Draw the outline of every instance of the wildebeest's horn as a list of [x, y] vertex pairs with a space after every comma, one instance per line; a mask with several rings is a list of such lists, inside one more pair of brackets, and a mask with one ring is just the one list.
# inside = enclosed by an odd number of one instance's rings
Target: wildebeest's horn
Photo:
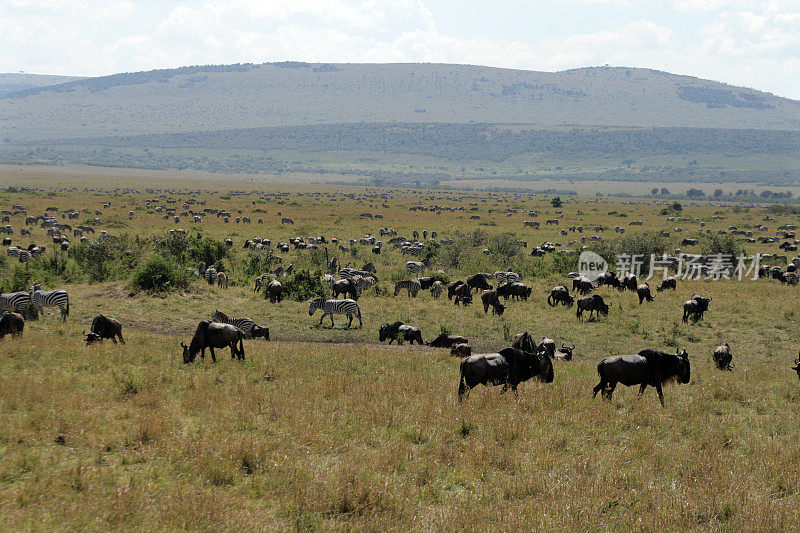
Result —
[[184, 342], [185, 341], [181, 341], [181, 343], [180, 344], [182, 348], [186, 348], [186, 346]]
[[82, 335], [85, 336], [87, 335], [85, 331], [86, 330], [83, 330]]
[[800, 366], [800, 357], [799, 357], [795, 359], [794, 364]]

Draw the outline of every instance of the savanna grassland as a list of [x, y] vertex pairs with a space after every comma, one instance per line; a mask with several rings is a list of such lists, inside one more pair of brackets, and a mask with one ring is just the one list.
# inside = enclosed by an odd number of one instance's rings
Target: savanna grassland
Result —
[[[37, 225], [23, 238], [24, 216], [11, 216], [13, 245], [45, 244], [46, 254], [24, 266], [4, 254], [0, 264], [2, 292], [24, 289], [33, 281], [70, 291], [70, 317], [63, 324], [54, 310], [27, 324], [22, 338], [0, 340], [0, 528], [33, 530], [116, 529], [609, 530], [792, 530], [800, 521], [800, 383], [790, 367], [798, 351], [798, 289], [774, 281], [679, 281], [677, 290], [657, 293], [654, 302], [639, 306], [633, 293], [601, 288], [596, 291], [613, 304], [608, 317], [579, 323], [574, 308], [548, 307], [546, 297], [576, 265], [570, 256], [529, 257], [530, 248], [548, 241], [579, 250], [580, 233], [558, 233], [572, 225], [583, 225], [588, 246], [596, 225], [604, 226], [601, 243], [618, 242], [617, 225], [633, 243], [669, 230], [656, 243], [672, 253], [684, 237], [699, 237], [700, 244], [683, 250], [699, 252], [721, 244], [709, 236], [732, 225], [773, 237], [778, 225], [798, 223], [792, 210], [705, 202], [670, 211], [668, 201], [644, 200], [629, 202], [585, 196], [565, 198], [559, 227], [544, 226], [545, 219], [558, 217], [548, 195], [344, 187], [198, 179], [185, 175], [145, 175], [117, 169], [91, 179], [76, 172], [5, 168], [0, 175], [0, 210], [21, 204], [32, 215], [48, 208], [86, 210], [73, 225], [95, 218], [122, 248], [93, 263], [75, 237], [68, 253], [54, 252], [50, 237]], [[530, 301], [509, 301], [503, 317], [485, 314], [478, 301], [466, 309], [423, 291], [419, 297], [392, 296], [394, 281], [405, 277], [403, 265], [409, 258], [387, 244], [380, 256], [357, 244], [346, 254], [329, 244], [329, 254], [354, 267], [373, 260], [381, 283], [360, 296], [364, 327], [347, 329], [340, 315], [334, 328], [318, 327], [319, 315], [308, 316], [308, 303], [289, 298], [275, 305], [253, 292], [250, 254], [243, 241], [256, 236], [286, 243], [292, 236], [357, 239], [382, 227], [395, 228], [400, 236], [431, 229], [456, 243], [438, 247], [431, 266], [453, 281], [474, 273], [514, 269], [533, 290]], [[418, 326], [427, 341], [445, 330], [468, 337], [476, 352], [508, 346], [508, 336], [524, 331], [576, 346], [573, 362], [555, 361], [555, 382], [521, 385], [518, 398], [479, 386], [462, 405], [457, 400], [459, 361], [446, 350], [378, 344], [378, 325], [397, 320]], [[235, 242], [217, 263], [233, 280], [227, 291], [193, 278], [186, 288], [154, 293], [135, 289], [130, 280], [159, 251], [154, 243], [178, 226], [189, 235]], [[597, 362], [605, 356], [655, 348], [667, 351], [686, 346], [692, 366], [691, 383], [665, 388], [665, 409], [651, 388], [638, 398], [635, 388], [618, 387], [611, 403], [592, 398]], [[184, 366], [179, 347], [216, 308], [270, 327], [271, 341], [245, 341], [246, 362], [237, 363], [226, 355]], [[180, 224], [145, 206], [148, 198], [179, 209], [190, 197], [233, 213], [229, 224], [210, 214], [197, 224], [183, 216]], [[80, 334], [98, 312], [121, 320], [127, 344], [86, 346]], [[321, 273], [324, 251], [294, 250], [273, 254], [316, 276]], [[714, 298], [704, 319], [696, 324], [681, 322], [682, 304], [695, 291]], [[710, 360], [714, 346], [729, 342], [736, 366], [732, 372], [717, 371]], [[722, 242], [745, 253], [783, 253], [776, 244]], [[185, 254], [173, 251], [167, 259], [178, 270], [194, 267], [195, 240]], [[416, 206], [464, 207], [464, 211], [408, 211]], [[524, 228], [524, 220], [540, 220], [543, 229]], [[234, 223], [238, 208], [253, 224]], [[516, 239], [528, 242], [528, 249], [508, 245]]]

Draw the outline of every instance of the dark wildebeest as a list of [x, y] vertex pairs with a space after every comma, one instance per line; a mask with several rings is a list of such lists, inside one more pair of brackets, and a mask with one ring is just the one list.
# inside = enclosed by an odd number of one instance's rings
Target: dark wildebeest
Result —
[[553, 287], [547, 301], [550, 306], [556, 306], [560, 303], [570, 308], [574, 303], [574, 297], [570, 295], [569, 291], [565, 285]]
[[688, 322], [689, 316], [696, 322], [703, 318], [704, 312], [708, 310], [708, 306], [712, 298], [706, 298], [694, 293], [691, 299], [684, 303], [684, 311], [682, 319], [684, 323]]
[[266, 288], [265, 297], [269, 298], [270, 303], [280, 303], [282, 300], [282, 296], [283, 288], [281, 283], [276, 280], [271, 280]]
[[516, 349], [522, 350], [531, 353], [535, 353], [537, 350], [537, 345], [528, 331], [516, 335], [512, 342], [512, 347]]
[[484, 308], [484, 312], [487, 313], [490, 306], [491, 308], [492, 306], [493, 314], [502, 315], [506, 307], [500, 301], [496, 291], [494, 290], [484, 290], [481, 294], [481, 298]]
[[553, 358], [566, 361], [571, 361], [574, 349], [575, 349], [574, 343], [571, 347], [564, 345], [558, 350], [557, 349]]
[[469, 305], [472, 301], [472, 288], [468, 284], [464, 283], [456, 288], [454, 292], [454, 304], [457, 305], [460, 303], [464, 306]]
[[796, 365], [791, 368], [797, 373], [799, 380], [800, 378], [800, 355], [795, 359], [794, 365]]
[[668, 289], [676, 290], [677, 280], [673, 277], [667, 277], [662, 280], [660, 285], [656, 287], [656, 291], [659, 292]]
[[462, 285], [464, 285], [464, 282], [462, 280], [458, 280], [447, 284], [448, 299], [452, 300], [456, 293], [456, 290]]
[[580, 276], [580, 277], [573, 279], [573, 290], [577, 292], [582, 295], [585, 295], [595, 289], [591, 281], [587, 277]]
[[12, 338], [18, 337], [22, 335], [24, 329], [25, 321], [24, 317], [20, 314], [12, 311], [4, 311], [0, 317], [0, 340], [7, 334], [12, 336]]
[[556, 350], [556, 344], [554, 340], [543, 336], [541, 341], [537, 347], [537, 352], [546, 354], [549, 358], [554, 358]]
[[417, 278], [420, 283], [422, 290], [427, 290], [431, 288], [431, 286], [438, 280], [432, 276], [425, 276]]
[[501, 393], [505, 393], [509, 385], [517, 398], [517, 386], [521, 383], [535, 377], [546, 383], [551, 383], [554, 377], [552, 361], [546, 355], [533, 353], [513, 348], [505, 348], [495, 353], [479, 354], [471, 355], [462, 361], [460, 367], [461, 372], [458, 390], [459, 402], [468, 397], [470, 390], [479, 384], [486, 386], [503, 385]]
[[388, 338], [390, 344], [402, 334], [404, 340], [413, 345], [415, 341], [420, 345], [424, 344], [420, 330], [414, 326], [406, 325], [399, 321], [392, 324], [382, 324], [379, 329], [379, 339], [382, 343]]
[[461, 358], [464, 358], [472, 355], [471, 345], [464, 343], [456, 344], [452, 345], [450, 356], [457, 356]]
[[480, 290], [491, 290], [492, 286], [488, 282], [484, 274], [479, 273], [468, 277], [466, 283], [469, 287], [477, 291]]
[[450, 348], [456, 344], [466, 344], [469, 342], [466, 338], [462, 336], [450, 335], [443, 333], [427, 344], [432, 347], [445, 348]]
[[181, 341], [184, 363], [193, 363], [199, 353], [204, 358], [205, 349], [209, 348], [211, 353], [212, 361], [216, 363], [215, 348], [231, 347], [231, 358], [245, 359], [243, 344], [243, 334], [240, 329], [232, 325], [213, 322], [209, 320], [203, 320], [198, 325], [189, 347]]
[[621, 280], [617, 277], [615, 272], [611, 271], [607, 271], [600, 274], [597, 280], [598, 286], [606, 285], [615, 288], [619, 289], [621, 285]]
[[734, 365], [732, 363], [732, 354], [728, 343], [717, 347], [716, 348], [713, 354], [713, 359], [718, 369], [723, 370], [733, 370]]
[[118, 320], [101, 315], [97, 315], [93, 319], [89, 333], [83, 332], [86, 337], [86, 342], [87, 346], [95, 342], [110, 338], [115, 345], [117, 342], [116, 337], [119, 337], [119, 341], [123, 344], [125, 344], [122, 334], [122, 325]]
[[349, 296], [350, 299], [357, 300], [358, 298], [358, 293], [357, 288], [355, 284], [350, 278], [336, 281], [333, 284], [333, 297], [336, 298], [340, 295]]
[[498, 286], [497, 291], [498, 296], [501, 296], [506, 299], [510, 298], [512, 299], [521, 299], [527, 301], [531, 294], [532, 288], [525, 285], [519, 282], [511, 282]]
[[577, 302], [577, 307], [576, 316], [581, 320], [583, 320], [583, 312], [587, 310], [591, 312], [589, 318], [591, 321], [593, 317], [592, 315], [596, 312], [598, 317], [601, 315], [606, 317], [608, 314], [609, 308], [612, 304], [610, 303], [606, 304], [601, 296], [597, 294], [580, 298]]
[[621, 284], [623, 289], [627, 289], [633, 292], [636, 292], [638, 285], [638, 279], [636, 275], [632, 273], [627, 273], [623, 278]]
[[651, 303], [654, 299], [651, 293], [649, 284], [646, 282], [639, 285], [636, 290], [640, 306], [645, 300]]
[[603, 397], [610, 401], [617, 382], [627, 386], [640, 385], [639, 396], [643, 393], [647, 385], [655, 387], [658, 393], [661, 404], [664, 406], [662, 387], [664, 383], [675, 380], [681, 383], [688, 383], [690, 379], [690, 362], [685, 348], [675, 354], [671, 354], [654, 350], [644, 350], [632, 355], [623, 355], [606, 357], [596, 366], [601, 382], [593, 388], [593, 397], [602, 390]]

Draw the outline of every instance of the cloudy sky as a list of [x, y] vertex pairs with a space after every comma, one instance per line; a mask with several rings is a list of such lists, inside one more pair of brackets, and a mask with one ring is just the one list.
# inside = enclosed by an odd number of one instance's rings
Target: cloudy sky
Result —
[[435, 62], [462, 63], [547, 71], [602, 65], [646, 67], [748, 86], [800, 100], [800, 0], [409, 0], [234, 0], [222, 1], [160, 0], [0, 0], [0, 71], [78, 75], [97, 75], [186, 65], [297, 60], [313, 62]]

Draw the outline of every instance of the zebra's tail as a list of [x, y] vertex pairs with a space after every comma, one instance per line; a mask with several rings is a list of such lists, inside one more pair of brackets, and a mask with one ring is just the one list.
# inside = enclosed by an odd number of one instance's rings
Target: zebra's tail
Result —
[[65, 317], [68, 317], [69, 315], [70, 307], [69, 298], [67, 298], [66, 308], [65, 313]]
[[240, 334], [239, 337], [239, 352], [242, 360], [246, 359], [245, 358], [243, 343], [244, 334]]

